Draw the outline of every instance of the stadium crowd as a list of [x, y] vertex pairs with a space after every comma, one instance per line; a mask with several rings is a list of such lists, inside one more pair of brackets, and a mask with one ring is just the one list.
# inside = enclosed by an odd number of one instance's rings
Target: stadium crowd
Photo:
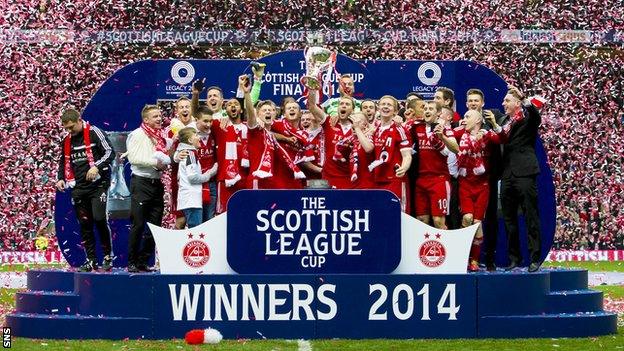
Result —
[[[546, 97], [548, 105], [542, 112], [543, 119], [540, 131], [555, 178], [558, 214], [555, 249], [624, 249], [624, 192], [622, 180], [623, 139], [622, 128], [622, 70], [624, 57], [619, 47], [582, 44], [513, 44], [479, 43], [468, 45], [458, 43], [402, 44], [389, 42], [385, 44], [340, 46], [333, 49], [358, 59], [464, 59], [479, 62], [495, 70], [509, 83]], [[25, 250], [34, 248], [34, 235], [53, 215], [54, 182], [62, 133], [58, 116], [69, 104], [83, 109], [100, 85], [117, 69], [131, 62], [149, 57], [156, 58], [244, 58], [267, 48], [264, 44], [250, 47], [111, 44], [92, 45], [75, 43], [55, 44], [0, 44], [0, 143], [0, 206], [2, 250]], [[578, 29], [624, 28], [624, 20], [617, 3], [554, 1], [545, 4], [535, 1], [512, 1], [503, 10], [494, 2], [484, 7], [482, 1], [454, 2], [437, 2], [432, 13], [418, 7], [404, 7], [402, 2], [347, 1], [304, 6], [292, 1], [263, 1], [238, 6], [228, 1], [205, 2], [187, 1], [144, 1], [140, 3], [76, 1], [72, 2], [44, 1], [2, 2], [1, 29], [30, 28], [48, 29], [183, 28], [207, 27], [236, 28], [247, 26], [277, 28], [325, 27], [337, 23], [349, 27], [377, 28], [400, 27], [429, 28], [451, 23], [468, 28], [555, 28]], [[283, 45], [269, 47], [272, 52], [301, 46]], [[180, 7], [193, 6], [197, 11], [176, 11]], [[174, 222], [169, 215], [166, 223]]]
[[219, 0], [206, 2], [195, 0], [135, 0], [107, 1], [77, 0], [73, 1], [29, 0], [16, 2], [1, 0], [3, 11], [0, 25], [14, 28], [111, 30], [116, 29], [152, 29], [175, 28], [179, 29], [202, 28], [255, 28], [264, 29], [287, 28], [431, 28], [442, 29], [449, 24], [448, 28], [458, 29], [495, 28], [511, 29], [524, 28], [569, 29], [600, 29], [621, 28], [624, 22], [617, 2], [606, 5], [602, 1], [558, 0], [545, 1], [529, 0], [489, 1], [485, 0], [420, 2], [409, 2], [393, 0], [336, 0], [316, 2], [304, 2], [288, 0], [265, 0], [250, 2]]

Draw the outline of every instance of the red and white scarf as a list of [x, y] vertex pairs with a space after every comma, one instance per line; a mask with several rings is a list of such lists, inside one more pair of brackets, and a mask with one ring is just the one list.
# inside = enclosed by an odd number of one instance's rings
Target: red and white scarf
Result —
[[339, 162], [347, 162], [353, 149], [353, 147], [356, 137], [352, 134], [346, 135], [338, 140], [335, 145], [334, 152], [332, 157], [334, 161]]
[[[66, 185], [66, 187], [71, 188], [75, 187], [76, 183], [75, 177], [71, 160], [71, 135], [69, 134], [65, 137], [63, 150], [64, 152], [64, 174]], [[94, 167], [95, 163], [91, 147], [90, 132], [90, 124], [87, 122], [83, 122], [83, 138], [85, 146], [85, 151], [90, 168]]]
[[225, 171], [226, 175], [225, 183], [226, 187], [230, 187], [236, 184], [241, 178], [238, 160], [238, 134], [236, 129], [232, 125], [228, 125], [225, 130]]
[[[360, 166], [359, 151], [362, 147], [360, 142], [356, 135], [354, 137], [354, 141], [353, 146], [351, 152], [350, 159], [351, 181], [354, 182], [359, 178], [357, 174]], [[369, 141], [372, 136], [375, 130], [369, 126], [364, 132]]]
[[307, 139], [305, 133], [301, 133], [301, 130], [293, 126], [287, 121], [283, 119], [272, 123], [271, 130], [287, 137], [294, 137], [296, 140], [296, 146], [288, 146], [294, 149], [300, 149], [304, 147], [307, 143]]
[[457, 156], [458, 172], [458, 176], [465, 177], [470, 174], [479, 175], [485, 173], [485, 170], [483, 156], [483, 151], [485, 147], [486, 135], [479, 140], [468, 132], [465, 132], [462, 136], [459, 143], [459, 152]]
[[356, 151], [357, 142], [357, 138], [352, 132], [343, 137], [335, 144], [333, 156], [332, 155], [333, 160], [337, 162], [344, 163], [348, 162], [351, 175], [351, 180], [354, 181], [357, 179], [357, 173], [359, 165], [359, 157]]
[[[433, 148], [438, 151], [442, 152], [445, 148], [446, 146], [442, 140], [437, 136], [433, 130], [434, 130], [430, 125], [426, 124], [425, 127], [425, 134], [428, 139], [431, 146]], [[443, 131], [446, 132], [446, 130]]]
[[354, 182], [358, 179], [358, 175], [357, 175], [359, 167], [359, 163], [360, 163], [358, 150], [361, 146], [359, 142], [356, 137], [350, 153], [350, 157], [349, 162], [350, 160], [351, 181]]
[[[370, 172], [380, 173], [376, 168], [386, 163], [390, 158], [390, 156], [394, 154], [395, 144], [394, 142], [389, 145], [385, 142], [386, 138], [385, 139], [384, 135], [386, 131], [392, 135], [396, 126], [395, 122], [393, 122], [386, 128], [381, 127], [383, 126], [378, 126], [373, 136], [373, 141], [375, 145], [382, 144], [378, 154], [376, 152], [376, 159], [370, 163], [368, 167]], [[374, 177], [379, 177], [376, 173]]]
[[225, 130], [225, 169], [226, 175], [225, 183], [226, 187], [233, 187], [242, 177], [240, 174], [240, 167], [248, 168], [249, 166], [247, 126], [242, 123], [235, 125], [228, 125]]
[[277, 151], [283, 162], [285, 162], [291, 170], [295, 179], [305, 179], [306, 177], [304, 173], [300, 169], [293, 161], [285, 149], [281, 146], [272, 133], [265, 130], [263, 130], [263, 138], [264, 146], [259, 165], [257, 169], [252, 174], [258, 178], [268, 178], [273, 176], [272, 172], [274, 159], [274, 152]]
[[162, 130], [149, 127], [146, 123], [142, 123], [141, 126], [142, 129], [152, 142], [154, 144], [155, 148], [154, 158], [160, 161], [164, 164], [170, 164], [170, 159], [168, 155], [167, 143], [165, 139], [162, 134]]
[[337, 162], [348, 162], [349, 155], [353, 146], [354, 141], [355, 137], [350, 124], [345, 129], [341, 124], [337, 124], [334, 128], [335, 135], [334, 136], [334, 149], [332, 155], [333, 160]]
[[322, 134], [324, 130], [320, 127], [312, 131], [308, 132], [303, 131], [302, 133], [306, 138], [305, 147], [300, 150], [294, 162], [297, 164], [304, 162], [311, 162], [320, 167], [323, 167], [325, 159], [325, 139]]

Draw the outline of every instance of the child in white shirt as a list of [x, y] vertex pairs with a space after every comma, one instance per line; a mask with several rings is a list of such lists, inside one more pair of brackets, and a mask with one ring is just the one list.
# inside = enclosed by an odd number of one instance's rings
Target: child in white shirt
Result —
[[201, 167], [197, 158], [196, 151], [199, 146], [199, 138], [195, 129], [191, 127], [187, 127], [180, 130], [178, 134], [180, 142], [176, 150], [176, 154], [186, 149], [190, 154], [185, 159], [180, 161], [178, 172], [178, 187], [177, 208], [184, 213], [188, 228], [194, 227], [202, 223], [202, 183], [208, 182], [216, 173], [218, 165], [215, 163], [213, 167], [204, 173], [201, 172]]

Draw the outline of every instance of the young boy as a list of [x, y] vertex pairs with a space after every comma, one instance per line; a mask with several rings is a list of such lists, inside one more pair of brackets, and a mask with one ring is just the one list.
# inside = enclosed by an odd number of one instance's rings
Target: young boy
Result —
[[[200, 106], [195, 115], [199, 141], [199, 146], [197, 150], [197, 158], [201, 167], [202, 173], [207, 171], [213, 167], [216, 163], [216, 142], [214, 136], [211, 132], [211, 128], [213, 112], [206, 106]], [[215, 177], [202, 185], [203, 212], [202, 221], [205, 222], [215, 216], [217, 201], [217, 185]]]
[[188, 150], [189, 154], [179, 165], [178, 176], [178, 187], [177, 208], [184, 213], [188, 228], [194, 227], [202, 223], [202, 184], [209, 181], [216, 173], [217, 167], [216, 163], [208, 170], [202, 173], [200, 165], [197, 156], [197, 150], [200, 146], [200, 140], [196, 130], [191, 127], [187, 127], [180, 130], [178, 134], [180, 142], [176, 150], [176, 154], [184, 150]]

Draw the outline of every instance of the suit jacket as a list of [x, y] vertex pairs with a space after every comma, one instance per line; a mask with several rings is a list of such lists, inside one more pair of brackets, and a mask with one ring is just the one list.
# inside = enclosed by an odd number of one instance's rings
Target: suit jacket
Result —
[[[488, 163], [489, 167], [490, 181], [496, 181], [501, 179], [502, 174], [503, 170], [502, 151], [502, 146], [494, 143], [490, 143], [487, 147]], [[496, 120], [497, 124], [501, 126], [507, 123], [509, 117], [497, 109], [490, 109], [494, 115]], [[484, 125], [484, 129], [488, 130], [492, 129], [491, 125], [487, 121]]]
[[524, 177], [536, 175], [540, 173], [539, 165], [535, 151], [535, 146], [538, 133], [538, 129], [541, 123], [541, 117], [539, 112], [536, 107], [532, 105], [522, 106], [525, 118], [514, 125], [509, 132], [508, 142], [503, 146], [503, 170], [502, 179], [508, 178], [513, 175], [517, 177]]

